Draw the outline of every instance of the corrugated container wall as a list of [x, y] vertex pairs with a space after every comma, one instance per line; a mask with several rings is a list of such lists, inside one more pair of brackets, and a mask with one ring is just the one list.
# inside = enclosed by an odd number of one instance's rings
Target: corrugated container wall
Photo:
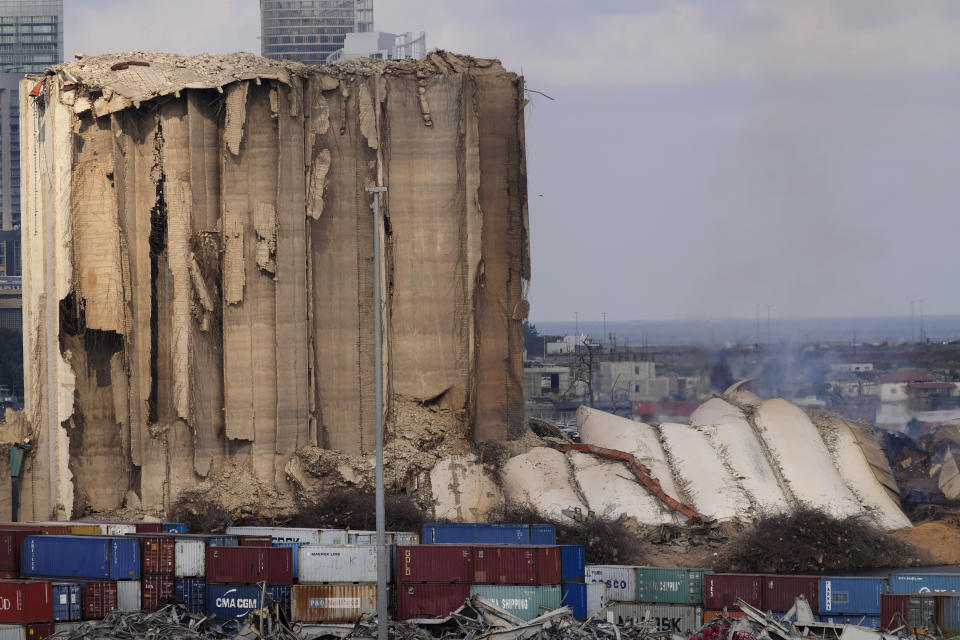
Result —
[[401, 584], [397, 586], [397, 617], [402, 620], [425, 618], [445, 617], [463, 605], [470, 594], [470, 584], [457, 583], [455, 584]]
[[636, 581], [637, 591], [635, 601], [649, 603], [680, 604], [703, 604], [703, 585], [704, 569], [669, 569], [649, 567], [637, 567], [636, 572]]
[[825, 615], [848, 614], [870, 614], [879, 616], [881, 612], [880, 595], [886, 592], [887, 580], [883, 578], [826, 577], [819, 580], [819, 613]]
[[261, 608], [262, 600], [261, 588], [256, 585], [207, 584], [206, 615], [215, 615], [218, 620], [224, 621], [233, 619], [242, 620], [248, 617], [253, 610]]
[[151, 573], [173, 575], [175, 570], [176, 546], [175, 538], [169, 537], [146, 537], [141, 539], [141, 558], [143, 573]]
[[206, 546], [204, 542], [199, 540], [177, 539], [175, 542], [175, 577], [179, 578], [194, 577], [203, 577], [205, 574], [205, 558]]
[[299, 554], [298, 570], [300, 583], [328, 583], [377, 582], [377, 551], [375, 547], [355, 545], [304, 545], [298, 550]]
[[267, 580], [267, 557], [263, 547], [241, 547], [207, 547], [206, 556], [205, 576], [208, 583], [247, 584], [253, 584]]
[[540, 586], [502, 585], [472, 585], [470, 591], [470, 595], [478, 595], [490, 601], [495, 605], [524, 620], [530, 620], [549, 611], [559, 608], [561, 599], [561, 589], [559, 585]]
[[881, 597], [881, 626], [887, 629], [893, 629], [907, 624], [908, 618], [908, 607], [909, 595], [903, 594], [883, 594]]
[[344, 545], [348, 544], [347, 535], [347, 531], [338, 529], [320, 529], [318, 532], [318, 544], [325, 545]]
[[139, 541], [135, 538], [111, 538], [87, 536], [30, 536], [23, 543], [21, 570], [25, 576], [100, 579], [127, 579], [139, 577], [140, 569]]
[[51, 583], [46, 581], [0, 580], [0, 623], [24, 624], [53, 621], [53, 601]]
[[118, 598], [117, 583], [108, 581], [89, 581], [84, 583], [82, 590], [83, 614], [83, 619], [102, 619], [109, 613], [118, 609]]
[[653, 620], [656, 624], [656, 631], [665, 633], [690, 634], [702, 625], [703, 609], [699, 607], [686, 605], [650, 604], [625, 603], [618, 602], [609, 604], [607, 610], [613, 613], [615, 622], [622, 624], [630, 620]]
[[141, 581], [137, 580], [125, 580], [121, 581], [117, 581], [117, 610], [127, 612], [140, 611], [142, 607], [141, 596], [142, 596]]
[[266, 557], [267, 567], [267, 583], [273, 585], [288, 585], [293, 583], [293, 549], [288, 547], [268, 547], [264, 549]]
[[377, 601], [377, 588], [375, 584], [326, 584], [308, 585], [300, 584], [292, 587], [291, 596], [291, 619], [296, 622], [317, 623], [354, 623], [363, 615], [372, 615], [376, 613]]
[[54, 633], [55, 625], [52, 623], [34, 623], [27, 625], [22, 625], [0, 624], [0, 640], [41, 640], [48, 637]]
[[585, 565], [585, 582], [590, 583], [602, 583], [605, 587], [605, 596], [608, 601], [627, 602], [633, 602], [636, 597], [636, 567], [632, 566], [608, 565]]
[[534, 545], [541, 545], [552, 546], [556, 544], [556, 537], [554, 525], [548, 524], [538, 524], [534, 525], [530, 525], [530, 543]]
[[802, 595], [807, 601], [813, 611], [817, 612], [819, 608], [819, 578], [812, 576], [795, 576], [763, 575], [762, 580], [762, 609], [766, 611], [781, 612], [789, 611], [794, 605], [796, 597]]
[[941, 631], [945, 632], [954, 632], [960, 630], [960, 594], [954, 594], [946, 595], [937, 593], [937, 622]]
[[175, 581], [175, 594], [178, 600], [184, 602], [190, 612], [197, 614], [205, 614], [206, 601], [206, 584], [203, 578], [182, 578]]
[[511, 524], [443, 523], [445, 524], [428, 523], [423, 525], [423, 534], [421, 540], [423, 544], [515, 544], [526, 545], [530, 544], [530, 525]]
[[135, 524], [136, 533], [161, 533], [165, 532], [163, 523], [157, 522], [140, 522]]
[[890, 594], [913, 594], [925, 592], [960, 592], [960, 574], [891, 574], [888, 580]]
[[537, 584], [537, 555], [534, 548], [529, 546], [479, 546], [473, 548], [473, 584], [523, 584], [532, 585]]
[[70, 582], [55, 582], [51, 584], [53, 607], [53, 621], [58, 622], [76, 621], [82, 619], [82, 589], [80, 583]]
[[574, 583], [570, 584], [563, 584], [561, 591], [561, 606], [569, 606], [575, 619], [583, 621], [588, 617], [588, 597], [587, 586], [600, 586], [598, 585], [588, 585], [584, 583]]
[[299, 548], [307, 544], [308, 543], [296, 542], [282, 542], [278, 543], [274, 543], [274, 545], [280, 548], [287, 548], [291, 550], [291, 558], [292, 578], [297, 579], [299, 575]]
[[585, 574], [585, 551], [583, 545], [561, 545], [561, 571], [562, 581], [566, 583], [583, 582]]
[[183, 534], [187, 533], [187, 528], [186, 524], [182, 523], [162, 523], [161, 531], [165, 533], [179, 533]]
[[144, 611], [154, 611], [167, 604], [173, 601], [175, 597], [175, 578], [171, 575], [147, 575], [142, 578], [141, 597], [141, 606]]
[[758, 608], [762, 607], [762, 576], [755, 574], [728, 574], [718, 573], [704, 575], [703, 579], [704, 585], [704, 608], [718, 610], [725, 608], [734, 608], [736, 599], [741, 598], [750, 605]]
[[20, 552], [18, 544], [18, 539], [22, 541], [22, 537], [15, 531], [0, 531], [0, 571], [18, 571], [18, 560]]
[[473, 554], [472, 547], [465, 545], [439, 545], [420, 545], [398, 546], [395, 549], [397, 577], [399, 583], [471, 583], [473, 579]]

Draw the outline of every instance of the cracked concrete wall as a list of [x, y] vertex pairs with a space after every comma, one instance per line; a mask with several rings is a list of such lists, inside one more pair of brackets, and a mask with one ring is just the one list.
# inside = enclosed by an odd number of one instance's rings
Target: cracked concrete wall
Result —
[[[36, 201], [25, 203], [24, 262], [30, 265], [25, 291], [28, 415], [44, 450], [31, 458], [30, 517], [45, 518], [116, 509], [130, 496], [149, 509], [165, 509], [185, 490], [212, 482], [249, 482], [281, 508], [292, 501], [287, 471], [291, 458], [306, 446], [368, 456], [374, 447], [374, 313], [381, 314], [388, 434], [394, 438], [411, 429], [409, 405], [450, 412], [457, 424], [450, 437], [471, 433], [476, 441], [507, 439], [522, 430], [521, 323], [526, 313], [523, 284], [529, 279], [521, 80], [496, 63], [441, 52], [424, 61], [367, 61], [315, 68], [239, 54], [190, 58], [165, 54], [113, 54], [66, 63], [41, 78], [26, 79], [22, 86], [23, 176]], [[373, 309], [373, 234], [381, 239], [382, 308]], [[374, 231], [370, 186], [383, 184], [381, 228]], [[147, 66], [117, 65], [133, 59]]]

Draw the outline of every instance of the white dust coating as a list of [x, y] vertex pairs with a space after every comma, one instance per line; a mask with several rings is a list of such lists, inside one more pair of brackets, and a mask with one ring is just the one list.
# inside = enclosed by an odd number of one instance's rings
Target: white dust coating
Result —
[[543, 447], [535, 447], [526, 453], [512, 458], [503, 467], [502, 477], [507, 499], [512, 502], [531, 506], [544, 516], [562, 517], [562, 509], [579, 507], [585, 513], [589, 510], [578, 496], [572, 484], [569, 466], [564, 454], [554, 449]]
[[665, 493], [675, 499], [682, 501], [656, 430], [648, 424], [637, 422], [583, 406], [577, 410], [577, 419], [581, 442], [629, 453], [651, 470], [651, 475], [658, 480]]
[[622, 515], [635, 518], [641, 524], [667, 524], [675, 522], [673, 515], [664, 509], [658, 499], [647, 491], [638, 481], [625, 464], [606, 461], [595, 456], [571, 451], [568, 455], [572, 465], [577, 483], [591, 510], [600, 515], [616, 519]]
[[502, 501], [502, 493], [494, 480], [474, 454], [449, 456], [439, 461], [430, 472], [430, 478], [433, 500], [434, 517], [454, 520], [460, 522], [479, 522], [493, 508]]
[[725, 394], [726, 399], [737, 406], [754, 408], [760, 406], [763, 401], [761, 398], [751, 391], [742, 388], [738, 388]]
[[809, 418], [801, 409], [782, 399], [774, 399], [763, 402], [754, 414], [754, 421], [771, 454], [780, 467], [782, 475], [796, 499], [809, 507], [820, 509], [837, 517], [844, 517], [865, 514], [862, 506], [845, 484], [832, 463], [831, 456], [818, 431]]
[[700, 406], [690, 417], [690, 424], [699, 428], [705, 434], [751, 500], [757, 517], [791, 511], [790, 505], [771, 467], [753, 430], [740, 409], [720, 398], [712, 398]]
[[910, 527], [911, 523], [878, 480], [849, 427], [844, 420], [832, 420], [827, 428], [828, 432], [824, 439], [833, 456], [833, 461], [844, 482], [870, 513], [877, 525], [885, 529], [897, 529]]
[[674, 423], [662, 423], [660, 427], [663, 446], [671, 458], [676, 475], [685, 483], [686, 491], [698, 512], [721, 521], [737, 517], [746, 518], [750, 512], [750, 501], [743, 490], [724, 466], [720, 458], [705, 435], [693, 427]]

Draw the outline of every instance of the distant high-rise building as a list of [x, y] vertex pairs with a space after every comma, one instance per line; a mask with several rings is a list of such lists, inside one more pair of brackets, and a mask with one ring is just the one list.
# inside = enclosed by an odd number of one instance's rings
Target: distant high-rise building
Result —
[[[20, 217], [19, 108], [18, 93], [19, 80], [27, 73], [42, 73], [47, 67], [63, 62], [63, 0], [0, 0], [0, 231], [19, 227]], [[8, 255], [7, 276], [13, 271], [19, 274], [19, 264], [10, 264]]]
[[261, 55], [275, 60], [288, 59], [318, 65], [326, 63], [329, 55], [343, 48], [346, 34], [356, 32], [369, 32], [373, 30], [373, 0], [261, 0]]

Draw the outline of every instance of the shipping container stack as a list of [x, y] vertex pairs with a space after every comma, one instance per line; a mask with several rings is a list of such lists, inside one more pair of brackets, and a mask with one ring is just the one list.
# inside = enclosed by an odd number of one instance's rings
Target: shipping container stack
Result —
[[0, 638], [17, 638], [41, 640], [54, 633], [54, 618], [52, 585], [50, 581], [44, 580], [28, 581], [30, 580], [4, 579], [0, 582], [0, 601], [3, 605], [0, 609]]
[[680, 634], [692, 632], [702, 624], [704, 605], [704, 579], [711, 572], [701, 569], [676, 569], [613, 565], [586, 565], [586, 582], [603, 585], [608, 615], [616, 622], [621, 623], [631, 620], [654, 620], [659, 631]]
[[349, 623], [357, 621], [363, 615], [375, 614], [377, 606], [377, 550], [375, 546], [338, 544], [305, 544], [298, 547], [298, 583], [293, 586], [290, 598], [291, 617], [293, 621], [308, 623]]
[[175, 580], [176, 548], [176, 539], [171, 536], [146, 535], [138, 538], [141, 546], [142, 576], [139, 587], [134, 594], [134, 585], [117, 585], [121, 590], [125, 589], [129, 591], [128, 595], [120, 597], [120, 610], [127, 610], [123, 602], [139, 600], [139, 606], [144, 611], [154, 611], [167, 604], [176, 600]]
[[[273, 602], [282, 607], [292, 583], [292, 560], [291, 549], [287, 548], [256, 546], [208, 546], [205, 551], [206, 615], [214, 615], [221, 621], [246, 619], [254, 609], [258, 609]], [[262, 589], [260, 584], [265, 584], [267, 589]]]

